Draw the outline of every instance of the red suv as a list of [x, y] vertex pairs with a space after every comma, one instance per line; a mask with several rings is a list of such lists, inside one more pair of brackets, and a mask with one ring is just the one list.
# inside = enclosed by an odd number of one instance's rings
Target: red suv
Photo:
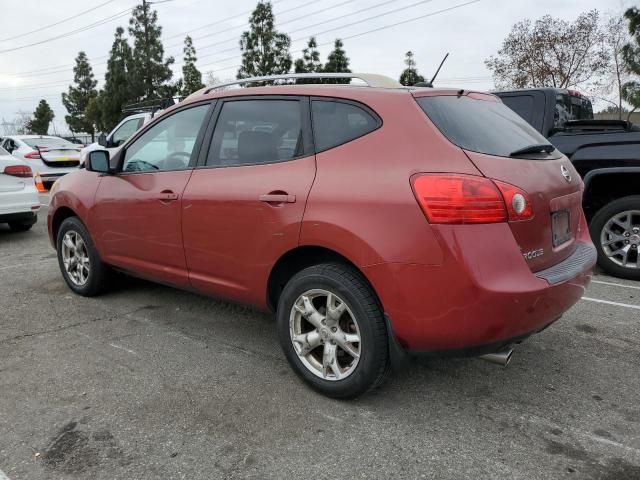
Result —
[[361, 394], [381, 381], [390, 362], [406, 352], [468, 355], [495, 354], [506, 362], [511, 345], [547, 327], [582, 297], [596, 258], [581, 208], [582, 182], [569, 160], [495, 96], [477, 92], [423, 88], [381, 88], [379, 75], [367, 85], [290, 85], [201, 91], [170, 109], [138, 131], [112, 159], [104, 150], [91, 152], [85, 169], [61, 178], [53, 187], [47, 224], [64, 279], [74, 292], [91, 297], [105, 288], [110, 269], [275, 311], [281, 344], [292, 367], [310, 386], [330, 396], [344, 398]]

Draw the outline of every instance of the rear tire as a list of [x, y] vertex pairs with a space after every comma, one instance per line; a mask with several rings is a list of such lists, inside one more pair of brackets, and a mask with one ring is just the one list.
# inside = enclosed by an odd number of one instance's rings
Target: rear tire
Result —
[[306, 268], [292, 277], [286, 285], [278, 302], [277, 319], [279, 338], [286, 357], [296, 374], [312, 388], [329, 397], [343, 399], [353, 398], [363, 394], [381, 383], [388, 369], [389, 359], [387, 330], [381, 307], [372, 289], [358, 271], [349, 266], [335, 263], [326, 263]]
[[[600, 209], [593, 217], [589, 226], [591, 238], [596, 247], [598, 256], [597, 264], [606, 272], [616, 277], [634, 280], [640, 280], [640, 245], [638, 240], [640, 233], [640, 196], [629, 196], [612, 201]], [[628, 265], [623, 264], [626, 257]]]
[[80, 295], [88, 297], [95, 296], [105, 291], [108, 287], [111, 272], [108, 266], [101, 261], [89, 233], [81, 221], [76, 217], [69, 217], [63, 221], [58, 231], [56, 244], [59, 265], [63, 278], [71, 290]]
[[8, 224], [10, 229], [14, 232], [25, 232], [31, 229], [33, 226], [35, 222], [31, 221], [18, 221], [14, 222], [9, 222]]

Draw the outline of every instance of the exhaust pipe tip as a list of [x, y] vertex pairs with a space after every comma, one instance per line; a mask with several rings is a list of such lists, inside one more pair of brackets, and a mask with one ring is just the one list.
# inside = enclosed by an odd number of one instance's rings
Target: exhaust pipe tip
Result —
[[500, 351], [483, 355], [478, 358], [480, 358], [491, 363], [499, 365], [506, 367], [509, 363], [513, 354], [513, 348], [507, 348]]

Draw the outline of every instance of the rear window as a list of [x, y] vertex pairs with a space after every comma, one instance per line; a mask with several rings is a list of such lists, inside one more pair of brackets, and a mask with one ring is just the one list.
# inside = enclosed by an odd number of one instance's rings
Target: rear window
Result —
[[31, 147], [49, 147], [47, 148], [56, 147], [77, 147], [72, 144], [66, 140], [59, 138], [50, 138], [44, 137], [42, 138], [22, 138], [21, 140], [26, 144]]
[[0, 146], [0, 155], [10, 155], [5, 149]]
[[554, 114], [554, 127], [559, 128], [563, 128], [568, 121], [581, 120], [593, 120], [593, 111], [591, 102], [587, 98], [574, 96], [561, 93], [556, 95], [556, 102]]
[[531, 145], [542, 144], [550, 144], [547, 140], [515, 112], [501, 102], [481, 100], [463, 96], [450, 95], [446, 96], [421, 97], [416, 100], [423, 110], [440, 131], [453, 143], [463, 149], [485, 154], [508, 157], [510, 153]]
[[312, 100], [313, 129], [316, 151], [320, 152], [346, 143], [376, 130], [381, 125], [381, 121], [363, 107], [349, 103], [331, 100]]

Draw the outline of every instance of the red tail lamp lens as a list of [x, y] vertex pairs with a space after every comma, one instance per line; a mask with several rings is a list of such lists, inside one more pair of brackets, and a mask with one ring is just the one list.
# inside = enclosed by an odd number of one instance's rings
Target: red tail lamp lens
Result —
[[14, 165], [12, 166], [8, 166], [4, 168], [3, 174], [17, 177], [28, 178], [34, 176], [30, 167], [25, 165]]
[[495, 223], [507, 221], [508, 215], [502, 195], [496, 184], [487, 178], [467, 175], [427, 175], [416, 176], [413, 181], [413, 189], [418, 202], [430, 223], [439, 224], [466, 224]]

